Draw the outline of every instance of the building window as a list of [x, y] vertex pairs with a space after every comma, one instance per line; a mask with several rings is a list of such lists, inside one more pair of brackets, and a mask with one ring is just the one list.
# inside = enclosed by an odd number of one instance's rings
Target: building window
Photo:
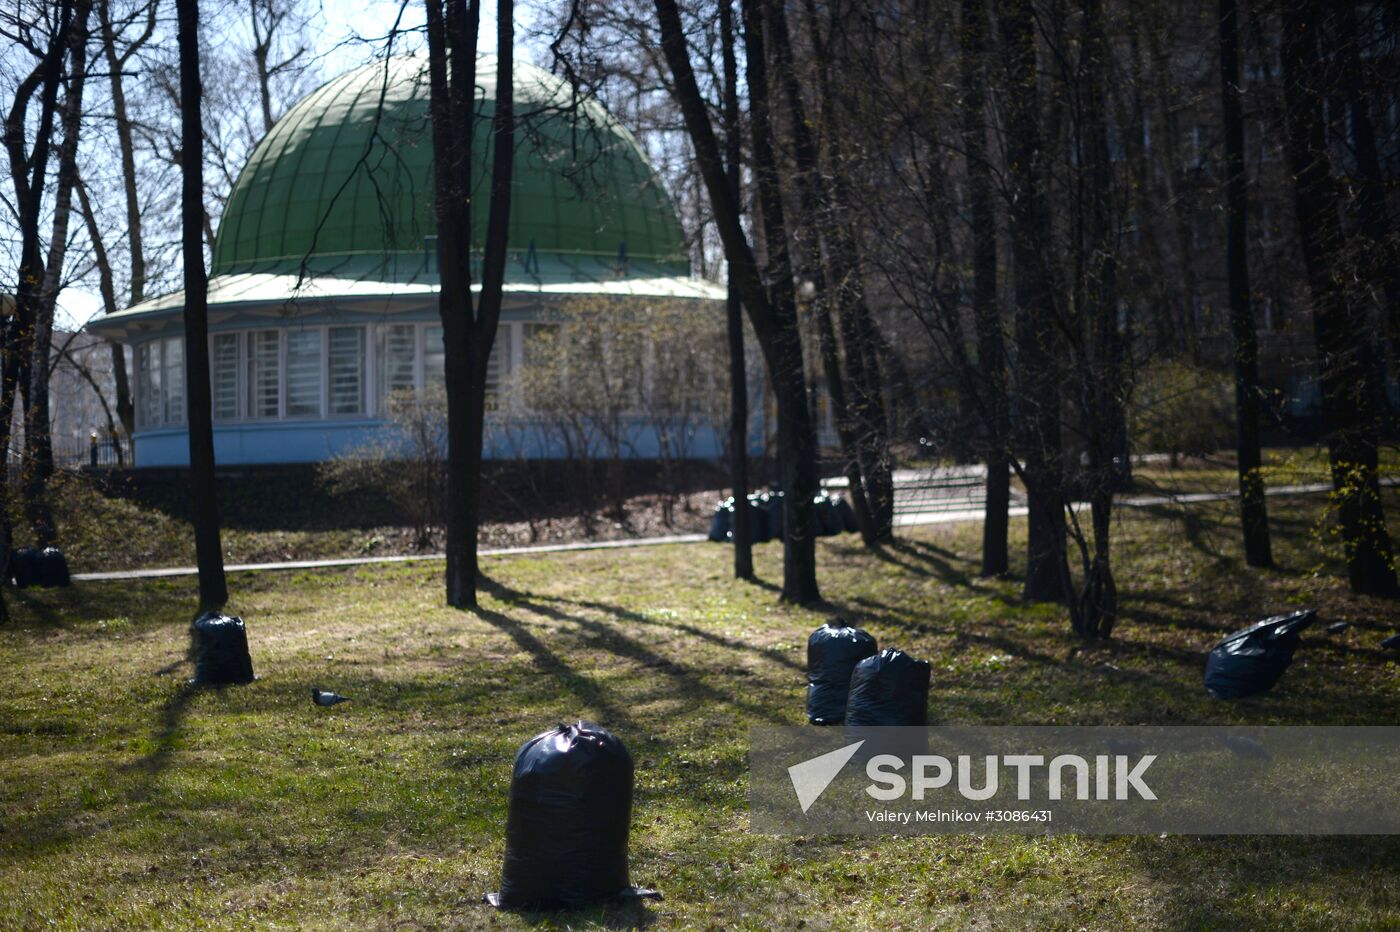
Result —
[[363, 327], [331, 327], [329, 331], [329, 363], [330, 411], [331, 415], [345, 415], [362, 414], [364, 410], [364, 377], [365, 331]]
[[380, 399], [385, 400], [395, 392], [415, 389], [417, 385], [416, 373], [417, 331], [413, 324], [401, 325], [389, 325], [380, 328], [378, 350]]
[[485, 411], [498, 411], [501, 405], [500, 398], [501, 386], [504, 379], [509, 374], [511, 354], [511, 328], [507, 325], [501, 325], [498, 329], [487, 364], [485, 392]]
[[138, 392], [140, 396], [140, 402], [138, 410], [141, 427], [156, 426], [160, 423], [161, 404], [160, 399], [159, 342], [148, 342], [137, 347], [136, 354]]
[[274, 418], [279, 415], [280, 399], [280, 330], [263, 330], [247, 332], [247, 378], [248, 396], [247, 413], [250, 418]]
[[136, 369], [137, 411], [138, 426], [145, 428], [183, 424], [185, 417], [185, 392], [183, 338], [175, 337], [153, 340], [136, 347], [134, 352]]
[[184, 420], [184, 396], [185, 382], [184, 375], [183, 338], [176, 337], [163, 340], [163, 419], [166, 424], [181, 424]]
[[445, 370], [445, 351], [443, 341], [443, 328], [439, 326], [430, 326], [425, 328], [424, 345], [424, 381], [425, 385], [434, 380], [440, 385], [443, 383]]
[[321, 416], [322, 335], [319, 329], [288, 331], [286, 357], [286, 417]]
[[[487, 364], [485, 391], [485, 411], [496, 411], [501, 408], [501, 384], [510, 371], [511, 347], [511, 325], [502, 323], [498, 329]], [[425, 329], [425, 351], [424, 374], [425, 383], [435, 379], [441, 385], [445, 377], [445, 353], [442, 341], [442, 327], [432, 326]]]
[[213, 349], [211, 362], [213, 417], [222, 420], [235, 419], [238, 415], [238, 361], [239, 357], [238, 334], [215, 334], [212, 341]]

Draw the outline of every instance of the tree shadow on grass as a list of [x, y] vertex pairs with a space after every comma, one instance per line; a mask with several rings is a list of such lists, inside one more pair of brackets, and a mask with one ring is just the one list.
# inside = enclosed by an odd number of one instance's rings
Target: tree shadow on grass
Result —
[[637, 612], [595, 600], [573, 599], [557, 596], [538, 595], [530, 597], [545, 602], [563, 603], [613, 616], [619, 620], [641, 625], [665, 628], [687, 634], [736, 652], [756, 654], [768, 660], [793, 670], [806, 673], [806, 666], [786, 652], [773, 648], [764, 648], [739, 642], [691, 624], [654, 618]]
[[587, 675], [572, 668], [551, 650], [522, 623], [500, 612], [478, 607], [476, 615], [509, 636], [519, 648], [530, 655], [538, 668], [551, 677], [605, 723], [616, 723], [617, 727], [633, 730], [636, 725], [627, 709], [610, 698], [606, 690]]
[[[545, 603], [552, 600], [518, 591], [501, 582], [483, 577], [482, 588], [503, 601], [536, 614], [578, 629], [590, 646], [603, 649], [660, 673], [672, 682], [684, 696], [738, 708], [755, 717], [778, 724], [786, 724], [787, 720], [765, 707], [718, 689], [704, 681], [695, 670], [654, 651], [646, 645], [623, 633], [617, 628], [580, 613], [569, 613]], [[609, 611], [608, 606], [598, 610]]]
[[1347, 917], [1333, 914], [1329, 923], [1317, 913], [1299, 912], [1299, 898], [1305, 901], [1333, 876], [1354, 886], [1365, 903], [1351, 903], [1356, 910], [1349, 920], [1359, 926], [1388, 913], [1394, 922], [1393, 879], [1400, 870], [1400, 837], [1187, 836], [1164, 839], [1132, 839], [1128, 854], [1161, 893], [1157, 899], [1161, 906], [1152, 923], [1167, 930], [1212, 928], [1267, 929], [1347, 922]]

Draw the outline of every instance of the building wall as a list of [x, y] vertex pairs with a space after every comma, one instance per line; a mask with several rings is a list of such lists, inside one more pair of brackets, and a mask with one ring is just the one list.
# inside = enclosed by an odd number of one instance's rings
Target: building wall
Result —
[[[280, 320], [265, 309], [211, 310], [210, 349], [216, 462], [225, 465], [317, 462], [363, 448], [395, 443], [395, 433], [387, 418], [391, 389], [425, 390], [442, 370], [440, 328], [431, 306], [410, 306], [371, 313], [332, 310]], [[533, 326], [551, 316], [539, 307], [517, 309], [502, 319], [488, 375], [488, 415], [483, 448], [486, 458], [573, 458], [586, 446], [592, 457], [659, 458], [664, 431], [671, 458], [709, 459], [724, 456], [727, 427], [713, 415], [679, 419], [639, 413], [619, 418], [619, 429], [610, 431], [543, 418], [524, 403], [524, 389], [512, 378], [524, 365]], [[136, 413], [135, 460], [137, 467], [181, 466], [188, 463], [184, 378], [185, 354], [178, 316], [154, 324], [132, 343]], [[763, 453], [765, 434], [761, 413], [756, 412], [750, 438], [751, 453]], [[356, 353], [332, 353], [335, 341], [361, 347], [354, 375], [346, 364]]]

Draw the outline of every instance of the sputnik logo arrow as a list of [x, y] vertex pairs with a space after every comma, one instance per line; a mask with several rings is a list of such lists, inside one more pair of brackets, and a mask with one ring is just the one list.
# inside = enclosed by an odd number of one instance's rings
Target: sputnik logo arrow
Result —
[[803, 813], [808, 811], [865, 741], [863, 740], [839, 749], [807, 760], [788, 768], [788, 772]]

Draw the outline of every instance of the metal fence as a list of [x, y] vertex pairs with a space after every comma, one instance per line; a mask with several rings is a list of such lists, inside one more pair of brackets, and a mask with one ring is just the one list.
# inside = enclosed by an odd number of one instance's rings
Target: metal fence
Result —
[[[101, 439], [93, 436], [86, 441], [63, 438], [53, 438], [52, 445], [55, 466], [71, 468], [107, 468], [132, 466], [133, 462], [131, 439], [124, 437]], [[19, 467], [23, 461], [23, 441], [21, 437], [15, 441], [7, 452], [7, 462], [12, 467]]]
[[[970, 465], [919, 469], [902, 469], [894, 471], [896, 522], [917, 522], [921, 516], [967, 511], [980, 513], [985, 501], [985, 466]], [[837, 492], [849, 485], [843, 477], [823, 481], [823, 486]], [[1013, 487], [1012, 494], [1012, 505], [1022, 504], [1022, 495]]]

